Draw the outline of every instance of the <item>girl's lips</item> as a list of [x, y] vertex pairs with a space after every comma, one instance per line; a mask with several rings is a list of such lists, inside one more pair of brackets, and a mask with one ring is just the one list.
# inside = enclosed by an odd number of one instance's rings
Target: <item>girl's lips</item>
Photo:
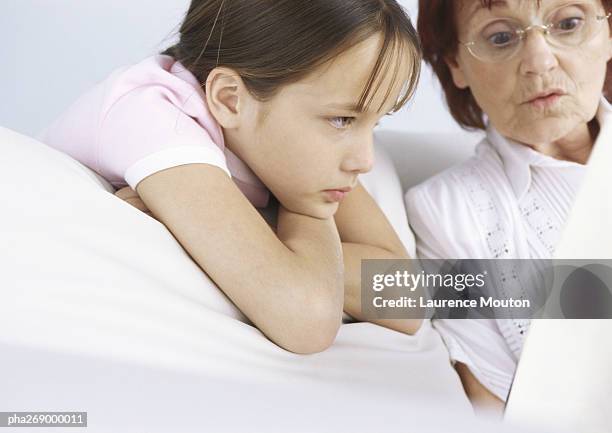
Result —
[[325, 190], [324, 193], [328, 202], [338, 202], [342, 201], [349, 192], [350, 191], [342, 190]]

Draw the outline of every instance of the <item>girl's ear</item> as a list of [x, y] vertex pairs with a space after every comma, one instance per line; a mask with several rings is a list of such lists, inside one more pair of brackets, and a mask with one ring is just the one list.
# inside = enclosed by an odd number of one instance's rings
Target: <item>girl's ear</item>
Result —
[[242, 103], [241, 98], [244, 98], [245, 85], [237, 72], [231, 69], [223, 67], [217, 67], [211, 71], [206, 81], [206, 100], [209, 109], [212, 115], [222, 128], [229, 129], [238, 127], [240, 122]]
[[462, 68], [456, 58], [445, 58], [445, 62], [449, 68], [454, 82], [455, 86], [460, 89], [465, 89], [469, 87]]

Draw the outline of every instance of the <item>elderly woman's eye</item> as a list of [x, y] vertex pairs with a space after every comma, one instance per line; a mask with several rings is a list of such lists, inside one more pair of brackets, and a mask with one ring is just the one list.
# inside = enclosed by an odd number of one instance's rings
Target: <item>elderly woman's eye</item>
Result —
[[517, 25], [507, 20], [499, 20], [489, 24], [484, 28], [482, 30], [480, 34], [481, 40], [487, 45], [493, 48], [504, 48], [514, 43], [518, 37], [516, 31]]
[[494, 34], [488, 38], [489, 42], [496, 47], [502, 47], [506, 46], [510, 44], [514, 41], [514, 34], [510, 32], [500, 32]]
[[558, 31], [565, 32], [571, 32], [579, 29], [583, 24], [584, 20], [579, 17], [574, 17], [570, 18], [566, 18], [556, 23], [555, 27]]
[[329, 119], [329, 120], [332, 125], [333, 126], [338, 129], [345, 129], [351, 125], [354, 122], [355, 118], [353, 117], [336, 117]]

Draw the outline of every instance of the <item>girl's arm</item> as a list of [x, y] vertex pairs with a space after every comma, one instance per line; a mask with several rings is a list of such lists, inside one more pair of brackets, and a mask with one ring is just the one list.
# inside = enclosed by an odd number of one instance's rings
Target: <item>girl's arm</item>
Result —
[[[336, 223], [342, 242], [345, 274], [344, 283], [344, 310], [356, 320], [367, 320], [361, 313], [361, 259], [406, 259], [410, 258], [394, 230], [378, 206], [363, 186], [359, 185], [356, 189], [347, 195], [335, 216]], [[409, 334], [413, 334], [421, 327], [422, 319], [379, 319], [370, 321], [385, 327]]]
[[156, 218], [166, 226], [195, 261], [215, 282], [246, 316], [269, 338], [281, 347], [296, 353], [311, 353], [323, 350], [333, 342], [341, 323], [343, 300], [343, 274], [342, 251], [337, 230], [332, 218], [323, 220], [290, 212], [280, 206], [276, 235], [229, 177], [219, 168], [204, 164], [190, 164], [161, 171], [146, 178], [137, 185], [137, 192], [146, 206]]

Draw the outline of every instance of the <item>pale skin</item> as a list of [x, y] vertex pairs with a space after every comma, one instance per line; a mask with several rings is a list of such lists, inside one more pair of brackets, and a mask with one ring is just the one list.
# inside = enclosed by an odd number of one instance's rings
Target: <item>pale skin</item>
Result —
[[[246, 163], [280, 202], [276, 228], [271, 228], [227, 175], [219, 168], [204, 164], [185, 165], [155, 173], [138, 184], [136, 193], [127, 187], [117, 192], [117, 196], [148, 213], [167, 227], [196, 262], [260, 330], [273, 342], [289, 351], [306, 354], [322, 351], [331, 345], [340, 326], [346, 291], [347, 312], [359, 319], [359, 264], [362, 258], [407, 258], [407, 253], [383, 214], [358, 181], [359, 175], [370, 170], [373, 164], [373, 129], [379, 120], [392, 109], [401, 92], [404, 81], [382, 76], [380, 89], [366, 111], [358, 112], [353, 108], [363, 90], [380, 50], [381, 36], [376, 35], [344, 52], [300, 81], [285, 86], [270, 100], [262, 102], [252, 97], [237, 72], [221, 66], [211, 72], [206, 82], [206, 97], [209, 110], [223, 130], [226, 146]], [[420, 319], [389, 322], [394, 329], [413, 334], [421, 325]], [[352, 189], [340, 203], [325, 191], [347, 187]], [[407, 74], [410, 57], [401, 52], [400, 73]], [[386, 89], [391, 89], [390, 96], [385, 99]]]
[[[514, 58], [498, 63], [489, 63], [476, 59], [461, 45], [455, 58], [447, 60], [456, 86], [463, 89], [468, 87], [492, 124], [502, 135], [555, 158], [585, 164], [590, 156], [599, 128], [594, 119], [602, 92], [608, 62], [612, 57], [612, 43], [609, 26], [605, 25], [593, 39], [581, 47], [572, 49], [560, 49], [549, 45], [541, 32], [535, 31], [529, 32], [523, 48]], [[550, 12], [570, 2], [562, 0], [542, 0], [540, 8], [535, 1], [511, 0], [495, 2], [491, 10], [481, 7], [481, 0], [463, 0], [457, 12], [458, 34], [460, 41], [468, 42], [475, 30], [497, 17], [517, 19], [527, 26], [534, 22], [543, 23]], [[465, 364], [457, 363], [456, 368], [468, 395], [477, 410], [503, 412], [504, 403], [479, 382]], [[536, 94], [554, 88], [561, 88], [564, 94], [554, 105], [544, 108], [527, 103]], [[600, 0], [591, 0], [603, 12], [603, 6]]]

